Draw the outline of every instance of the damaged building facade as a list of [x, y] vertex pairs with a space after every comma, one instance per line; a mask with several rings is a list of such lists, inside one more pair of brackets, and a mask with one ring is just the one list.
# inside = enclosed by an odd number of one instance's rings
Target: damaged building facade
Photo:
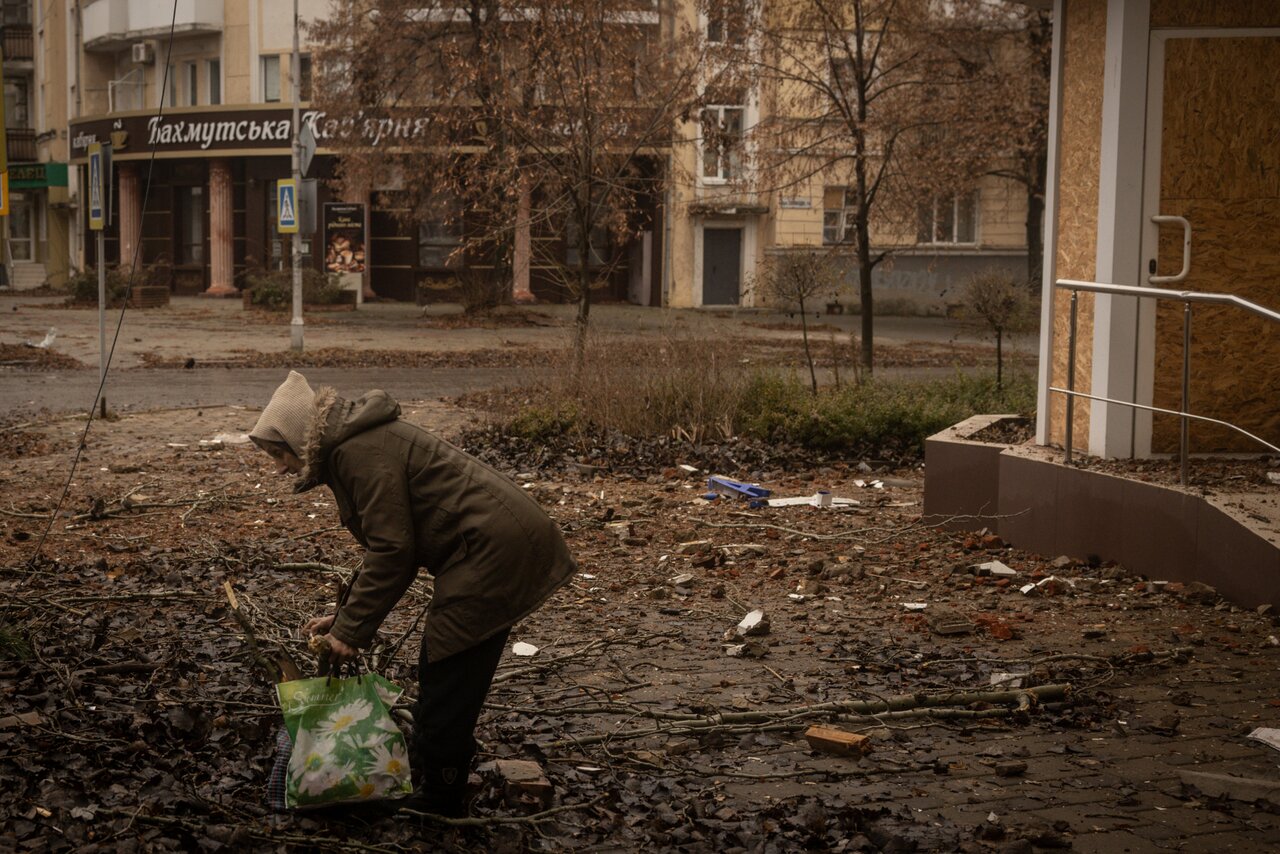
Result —
[[[139, 262], [164, 268], [174, 294], [236, 295], [253, 268], [278, 269], [288, 264], [289, 240], [278, 231], [275, 208], [277, 182], [290, 178], [292, 88], [295, 73], [300, 84], [303, 122], [313, 130], [318, 148], [307, 177], [318, 179], [317, 208], [337, 202], [356, 206], [365, 237], [363, 275], [366, 295], [395, 300], [448, 301], [458, 297], [460, 226], [453, 220], [405, 222], [391, 187], [340, 199], [331, 181], [339, 165], [332, 140], [356, 136], [364, 146], [381, 147], [412, 138], [420, 118], [371, 114], [359, 120], [330, 118], [312, 105], [311, 54], [305, 29], [298, 68], [292, 68], [292, 0], [232, 0], [177, 3], [176, 10], [135, 0], [84, 0], [51, 4], [50, 26], [64, 26], [65, 116], [63, 160], [72, 164], [65, 248], [49, 247], [77, 269], [97, 261], [78, 187], [91, 143], [113, 144], [114, 182], [105, 251], [108, 264]], [[823, 246], [854, 263], [842, 249], [847, 206], [843, 184], [820, 176], [784, 192], [737, 192], [740, 167], [732, 140], [760, 120], [765, 99], [746, 91], [730, 103], [709, 105], [674, 130], [670, 150], [656, 152], [642, 165], [669, 186], [643, 201], [627, 242], [600, 241], [598, 299], [671, 307], [754, 306], [751, 277], [769, 253]], [[895, 251], [895, 261], [876, 269], [877, 298], [897, 298], [921, 311], [943, 311], [964, 276], [993, 264], [1018, 273], [1026, 267], [1025, 198], [1004, 179], [984, 178], [972, 192], [939, 200], [918, 228], [876, 236]], [[556, 301], [566, 295], [554, 276], [543, 274], [547, 248], [526, 236], [516, 239], [510, 286], [514, 295]], [[693, 0], [655, 0], [655, 21], [667, 15], [701, 31], [710, 42], [731, 37], [726, 29], [700, 14]], [[322, 232], [303, 237], [304, 264], [321, 270], [327, 267]], [[300, 19], [313, 22], [328, 15], [329, 0], [299, 0]], [[564, 239], [553, 247], [558, 262], [573, 264], [572, 249]], [[715, 151], [704, 145], [710, 125], [726, 144]], [[169, 49], [169, 14], [177, 15]], [[857, 297], [836, 295], [846, 306]]]

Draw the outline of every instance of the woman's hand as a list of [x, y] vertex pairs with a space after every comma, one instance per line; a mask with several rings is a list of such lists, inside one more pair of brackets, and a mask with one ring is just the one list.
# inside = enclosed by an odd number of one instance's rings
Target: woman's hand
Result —
[[330, 631], [335, 620], [335, 615], [328, 615], [330, 616], [316, 617], [311, 619], [304, 625], [303, 630], [304, 636], [309, 638], [316, 635], [322, 635], [326, 634]]
[[324, 638], [328, 643], [329, 659], [332, 666], [336, 668], [357, 659], [359, 655], [358, 649], [349, 645], [330, 634], [325, 634]]

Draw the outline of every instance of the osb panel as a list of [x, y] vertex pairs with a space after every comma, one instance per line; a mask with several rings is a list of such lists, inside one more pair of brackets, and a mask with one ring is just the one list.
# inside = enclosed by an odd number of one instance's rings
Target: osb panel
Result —
[[[1280, 98], [1275, 83], [1275, 69], [1280, 67], [1280, 38], [1177, 40], [1167, 43], [1161, 181], [1161, 213], [1183, 215], [1192, 223], [1192, 263], [1190, 276], [1181, 286], [1189, 290], [1231, 293], [1273, 309], [1280, 308], [1280, 178]], [[1280, 387], [1280, 328], [1237, 309], [1193, 305], [1190, 411], [1230, 421], [1276, 444], [1280, 439], [1280, 408], [1275, 404]], [[1182, 305], [1162, 302], [1157, 309], [1155, 406], [1178, 408], [1181, 398], [1182, 344]], [[1260, 446], [1223, 428], [1192, 424], [1192, 451], [1260, 451]], [[1177, 228], [1161, 231], [1160, 270], [1176, 270], [1181, 266], [1181, 234]], [[1161, 416], [1154, 423], [1153, 450], [1176, 451], [1179, 419]]]
[[1247, 27], [1280, 26], [1280, 5], [1273, 0], [1154, 0], [1151, 4], [1151, 26], [1156, 27]]
[[[1092, 281], [1095, 275], [1103, 77], [1105, 62], [1106, 0], [1074, 0], [1066, 5], [1063, 57], [1063, 91], [1058, 194], [1057, 277]], [[1075, 389], [1086, 392], [1090, 390], [1093, 319], [1093, 295], [1082, 294], [1078, 300]], [[1050, 376], [1052, 385], [1065, 388], [1069, 353], [1069, 292], [1054, 293], [1054, 346]], [[1060, 443], [1065, 441], [1065, 395], [1050, 395], [1050, 441]], [[1089, 400], [1076, 399], [1073, 442], [1078, 448], [1088, 446]]]
[[1280, 38], [1238, 38], [1172, 39], [1167, 42], [1162, 150], [1161, 199], [1213, 198], [1222, 199], [1280, 198], [1280, 89], [1276, 80], [1280, 67]]
[[[1275, 323], [1234, 308], [1192, 304], [1190, 409], [1193, 413], [1229, 421], [1276, 445], [1280, 442], [1280, 330]], [[1181, 286], [1189, 290], [1233, 293], [1269, 308], [1280, 310], [1280, 248], [1275, 237], [1280, 234], [1280, 211], [1274, 198], [1236, 201], [1204, 200], [1169, 200], [1163, 208], [1187, 217], [1193, 223], [1192, 274]], [[1157, 308], [1155, 406], [1178, 410], [1181, 398], [1183, 304], [1162, 301]], [[1191, 449], [1198, 452], [1219, 451], [1259, 452], [1266, 449], [1224, 428], [1192, 423]], [[1172, 453], [1178, 446], [1178, 418], [1156, 415], [1153, 426], [1153, 450]], [[1182, 262], [1181, 230], [1169, 229], [1161, 236], [1160, 263], [1161, 270], [1176, 270]]]

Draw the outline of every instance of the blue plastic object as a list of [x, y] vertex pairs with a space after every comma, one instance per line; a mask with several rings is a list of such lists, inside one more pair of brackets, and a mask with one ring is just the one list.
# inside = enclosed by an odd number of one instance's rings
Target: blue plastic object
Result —
[[771, 495], [771, 491], [756, 484], [749, 484], [718, 476], [711, 476], [706, 483], [710, 493], [747, 500], [750, 508], [758, 508], [767, 506], [767, 498]]

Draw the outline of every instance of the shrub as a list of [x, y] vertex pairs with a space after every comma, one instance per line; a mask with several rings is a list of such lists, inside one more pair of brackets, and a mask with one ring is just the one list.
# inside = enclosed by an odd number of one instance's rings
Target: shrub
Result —
[[[252, 304], [274, 309], [284, 309], [292, 306], [293, 279], [291, 270], [266, 270], [259, 267], [246, 273], [245, 281], [251, 293]], [[315, 305], [341, 304], [347, 298], [338, 276], [307, 268], [302, 271], [303, 303]]]
[[1032, 329], [1035, 322], [1029, 288], [1009, 274], [993, 267], [974, 274], [967, 279], [962, 296], [961, 310], [966, 321], [983, 329], [994, 336], [996, 343], [996, 384], [998, 389], [1003, 383], [1003, 335]]
[[457, 272], [455, 279], [459, 292], [459, 297], [465, 314], [472, 315], [490, 311], [505, 303], [508, 295], [508, 283], [499, 268], [489, 269], [479, 269], [465, 268]]
[[877, 379], [860, 385], [826, 390], [814, 398], [799, 380], [775, 375], [754, 376], [745, 393], [738, 421], [742, 434], [756, 438], [792, 443], [816, 450], [854, 453], [872, 450], [911, 454], [920, 452], [927, 436], [975, 414], [1010, 411], [1028, 415], [1034, 410], [1035, 386], [1030, 375], [1020, 377], [1001, 391], [991, 376], [971, 376], [958, 374], [950, 379], [925, 381]]
[[[71, 302], [96, 304], [98, 300], [98, 274], [96, 268], [88, 267], [83, 270], [73, 272], [68, 279], [68, 287]], [[129, 285], [129, 276], [118, 267], [111, 267], [107, 269], [105, 287], [108, 306], [117, 306], [123, 301]], [[139, 276], [139, 282], [144, 277]]]

